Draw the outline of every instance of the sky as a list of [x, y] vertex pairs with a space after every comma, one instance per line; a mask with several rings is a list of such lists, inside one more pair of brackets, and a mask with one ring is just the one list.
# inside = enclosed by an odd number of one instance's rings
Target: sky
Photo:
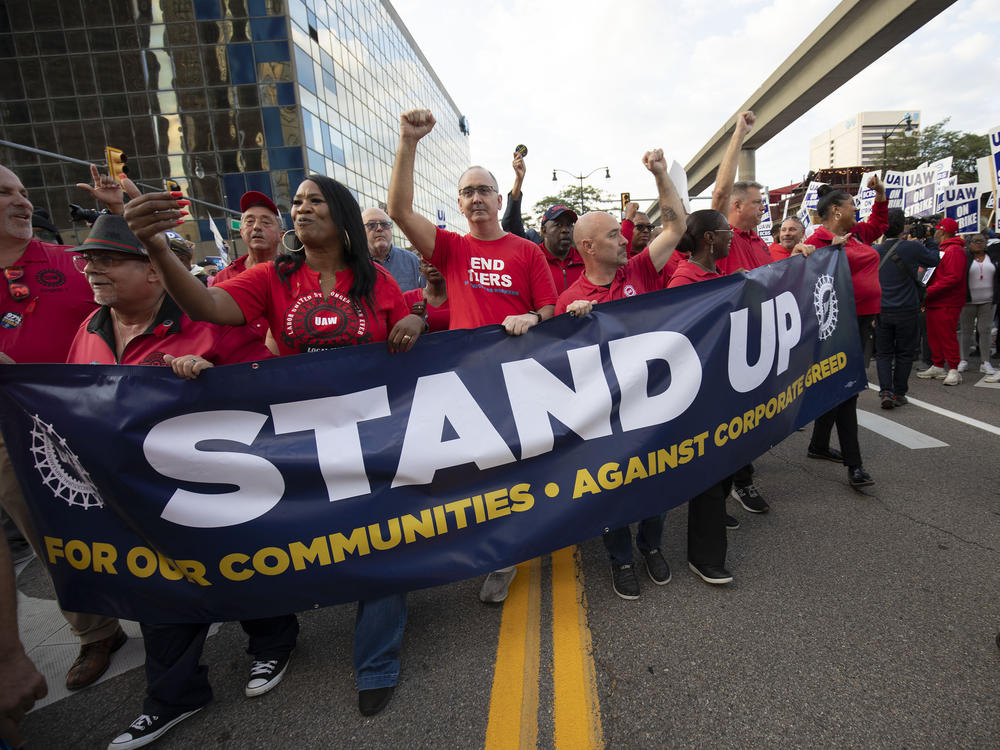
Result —
[[[590, 0], [506, 0], [489, 4], [453, 0], [391, 0], [394, 7], [470, 125], [471, 161], [494, 170], [505, 193], [514, 179], [510, 165], [514, 147], [521, 142], [529, 147], [524, 193], [525, 213], [540, 198], [578, 183], [560, 172], [553, 183], [553, 168], [580, 175], [607, 165], [611, 180], [600, 169], [586, 182], [615, 196], [629, 191], [635, 199], [656, 196], [651, 176], [640, 164], [644, 151], [659, 147], [683, 166], [838, 4], [837, 0], [632, 0], [615, 4]], [[756, 152], [756, 177], [767, 186], [780, 186], [801, 180], [808, 171], [809, 140], [863, 110], [919, 110], [924, 127], [951, 116], [948, 128], [982, 134], [1000, 123], [1000, 3], [995, 0], [959, 0], [824, 99]]]

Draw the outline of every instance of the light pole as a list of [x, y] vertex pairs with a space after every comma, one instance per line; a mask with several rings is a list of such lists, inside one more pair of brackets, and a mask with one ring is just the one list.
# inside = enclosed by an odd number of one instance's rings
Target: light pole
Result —
[[585, 208], [583, 198], [583, 185], [584, 181], [594, 174], [602, 169], [605, 170], [605, 179], [610, 180], [610, 172], [608, 166], [596, 168], [586, 175], [575, 175], [563, 169], [553, 169], [553, 175], [552, 180], [557, 182], [557, 172], [562, 172], [574, 179], [580, 181], [579, 193], [580, 209], [581, 214], [585, 212]]
[[906, 113], [905, 116], [888, 131], [882, 133], [883, 143], [883, 172], [887, 171], [887, 146], [889, 138], [895, 133], [899, 126], [905, 123], [904, 135], [908, 135], [913, 130], [912, 117], [912, 113]]

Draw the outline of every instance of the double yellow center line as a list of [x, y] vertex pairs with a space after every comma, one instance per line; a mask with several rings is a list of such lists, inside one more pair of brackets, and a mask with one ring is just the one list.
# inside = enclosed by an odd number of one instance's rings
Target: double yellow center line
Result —
[[[494, 674], [485, 746], [486, 750], [525, 750], [538, 747], [542, 575], [541, 560], [536, 559], [518, 565], [518, 575], [512, 583], [503, 611]], [[553, 747], [568, 750], [604, 747], [590, 634], [587, 622], [586, 603], [577, 547], [568, 547], [551, 554], [553, 716], [554, 720]]]

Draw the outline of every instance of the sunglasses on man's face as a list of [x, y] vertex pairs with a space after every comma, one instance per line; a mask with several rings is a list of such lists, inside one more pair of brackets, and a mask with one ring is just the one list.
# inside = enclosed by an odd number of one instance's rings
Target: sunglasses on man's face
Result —
[[19, 280], [24, 277], [24, 271], [22, 267], [18, 266], [11, 266], [4, 269], [4, 275], [8, 285], [8, 291], [11, 297], [14, 301], [21, 302], [27, 299], [30, 295], [30, 291], [27, 285]]

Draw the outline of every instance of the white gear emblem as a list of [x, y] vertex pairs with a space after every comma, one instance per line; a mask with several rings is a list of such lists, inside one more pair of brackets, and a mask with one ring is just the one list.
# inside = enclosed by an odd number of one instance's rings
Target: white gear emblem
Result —
[[838, 300], [834, 287], [834, 279], [829, 275], [821, 275], [818, 279], [814, 288], [814, 307], [819, 326], [819, 340], [825, 340], [831, 336], [837, 327], [839, 307]]
[[76, 455], [69, 447], [65, 439], [58, 435], [52, 426], [41, 420], [38, 415], [33, 415], [33, 420], [31, 452], [34, 454], [35, 466], [41, 477], [42, 483], [50, 489], [54, 496], [65, 501], [71, 506], [79, 506], [85, 509], [101, 508], [104, 504], [92, 480]]

